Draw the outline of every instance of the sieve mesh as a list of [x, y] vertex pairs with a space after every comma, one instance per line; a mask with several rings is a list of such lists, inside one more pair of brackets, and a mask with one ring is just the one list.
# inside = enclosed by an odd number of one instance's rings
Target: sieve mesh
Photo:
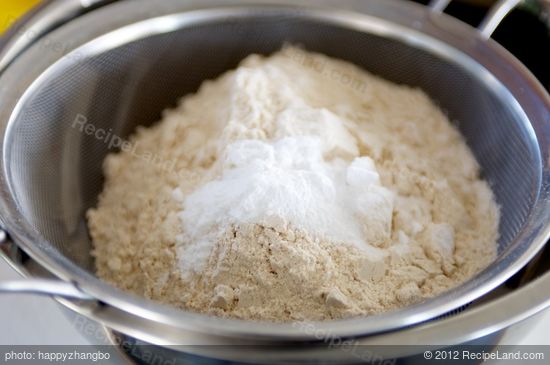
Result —
[[391, 81], [422, 88], [439, 104], [457, 124], [482, 167], [484, 177], [489, 181], [502, 208], [500, 230], [499, 253], [515, 244], [514, 239], [526, 221], [540, 185], [540, 172], [532, 168], [538, 164], [536, 146], [530, 138], [528, 122], [496, 92], [493, 86], [455, 63], [404, 43], [379, 36], [296, 16], [265, 14], [254, 17], [219, 20], [214, 24], [190, 26], [180, 30], [144, 38], [97, 55], [75, 60], [58, 67], [53, 67], [33, 90], [22, 109], [13, 121], [5, 147], [7, 171], [11, 171], [11, 183], [15, 197], [23, 214], [40, 234], [63, 254], [83, 268], [92, 271], [93, 262], [89, 254], [91, 245], [86, 229], [84, 212], [95, 203], [102, 186], [102, 160], [109, 151], [108, 144], [73, 127], [73, 122], [80, 115], [96, 128], [125, 138], [137, 125], [149, 125], [160, 118], [163, 109], [174, 104], [178, 97], [196, 90], [203, 80], [212, 78], [237, 65], [239, 61], [251, 53], [267, 54], [276, 51], [286, 42], [304, 45], [307, 49], [350, 61]]

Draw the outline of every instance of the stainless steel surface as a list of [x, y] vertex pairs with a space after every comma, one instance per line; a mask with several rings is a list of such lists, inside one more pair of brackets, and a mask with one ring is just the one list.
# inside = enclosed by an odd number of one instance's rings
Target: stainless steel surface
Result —
[[439, 13], [443, 12], [451, 2], [453, 0], [431, 0], [428, 6], [432, 11]]
[[102, 6], [111, 2], [113, 2], [113, 0], [80, 0], [81, 5], [83, 8], [87, 8], [95, 6]]
[[0, 229], [0, 248], [8, 244], [8, 240], [6, 232]]
[[[2, 331], [0, 331], [0, 346], [5, 345], [17, 346], [26, 345], [87, 345], [91, 344], [100, 345], [100, 341], [91, 341], [75, 326], [76, 322], [69, 317], [77, 315], [72, 311], [49, 297], [12, 295], [7, 295], [0, 295], [0, 323], [2, 323]], [[4, 260], [0, 259], [0, 279], [5, 280], [18, 280], [22, 277], [8, 265]]]
[[[410, 356], [419, 353], [419, 344], [426, 349], [431, 348], [441, 348], [458, 344], [462, 344], [488, 337], [487, 341], [495, 341], [490, 335], [499, 333], [515, 325], [520, 325], [534, 316], [538, 315], [550, 305], [550, 299], [548, 295], [550, 288], [550, 272], [543, 277], [536, 280], [526, 286], [520, 291], [512, 292], [497, 299], [460, 314], [438, 321], [431, 322], [393, 332], [354, 339], [352, 344], [360, 351], [375, 351], [376, 355], [385, 358], [390, 358]], [[303, 349], [297, 350], [285, 344], [254, 349], [244, 355], [239, 347], [207, 348], [183, 346], [177, 344], [164, 344], [164, 347], [180, 351], [192, 352], [198, 355], [216, 358], [220, 357], [238, 361], [253, 361], [260, 356], [273, 359], [272, 363], [310, 359], [324, 360], [333, 363], [348, 363], [357, 358], [357, 352], [353, 353], [345, 350], [346, 346], [333, 345], [333, 349], [327, 349], [327, 344], [310, 345]], [[479, 345], [486, 344], [491, 345], [495, 343], [482, 341], [475, 342]]]
[[9, 41], [0, 50], [0, 75], [5, 68], [11, 62], [30, 45], [36, 42], [46, 34], [59, 25], [74, 18], [80, 14], [86, 12], [87, 8], [110, 2], [106, 0], [65, 0], [61, 1], [49, 0], [45, 0], [36, 9], [32, 11], [13, 27], [12, 34], [7, 34]]
[[[56, 296], [63, 297], [68, 299], [93, 300], [95, 299], [81, 292], [74, 283], [63, 282], [55, 279], [25, 279], [27, 280], [4, 281], [0, 281], [0, 293], [20, 293]], [[0, 249], [9, 244], [9, 243], [6, 233], [2, 230], [0, 230]], [[8, 260], [9, 260], [3, 250], [0, 251], [0, 256]]]
[[[477, 340], [495, 333], [498, 338], [503, 331], [513, 332], [518, 328], [524, 333], [528, 327], [549, 305], [548, 291], [550, 284], [550, 272], [515, 291], [504, 290], [493, 299], [481, 304], [476, 304], [470, 309], [454, 316], [393, 332], [354, 339], [352, 344], [358, 348], [354, 353], [335, 345], [329, 348], [326, 342], [309, 343], [307, 347], [293, 348], [288, 342], [274, 343], [256, 348], [239, 346], [222, 348], [199, 346], [205, 344], [238, 345], [251, 344], [251, 342], [210, 336], [201, 336], [192, 331], [184, 332], [165, 326], [133, 318], [128, 313], [118, 312], [111, 307], [94, 305], [87, 303], [81, 304], [59, 300], [64, 305], [80, 314], [68, 317], [90, 336], [102, 332], [103, 326], [132, 337], [170, 349], [203, 356], [221, 357], [238, 361], [267, 359], [261, 363], [272, 363], [279, 364], [286, 360], [321, 360], [334, 363], [349, 363], [357, 360], [357, 354], [366, 349], [375, 350], [377, 355], [398, 356], [407, 356], [418, 352], [420, 345], [433, 349], [477, 339], [476, 345], [493, 343]], [[26, 274], [32, 276], [40, 276], [42, 272], [28, 262], [24, 265], [19, 264]], [[397, 344], [401, 346], [385, 348], [384, 346]], [[80, 315], [90, 318], [90, 321], [84, 321]], [[90, 338], [103, 341], [103, 336]], [[313, 331], [319, 330], [314, 326]], [[492, 337], [486, 341], [493, 341]]]
[[492, 7], [488, 15], [486, 16], [478, 27], [483, 37], [489, 38], [493, 33], [505, 17], [524, 0], [499, 0], [496, 5]]
[[[173, 344], [187, 339], [204, 343], [275, 343], [319, 339], [293, 326], [227, 320], [178, 311], [119, 291], [94, 278], [83, 212], [94, 203], [101, 186], [101, 161], [108, 151], [106, 144], [71, 127], [78, 114], [84, 116], [97, 128], [105, 128], [124, 138], [138, 124], [150, 124], [158, 118], [160, 110], [180, 96], [195, 89], [203, 79], [215, 77], [251, 52], [269, 53], [288, 41], [298, 42], [313, 50], [349, 60], [394, 81], [422, 87], [456, 120], [481, 164], [503, 210], [498, 261], [465, 285], [437, 298], [403, 310], [373, 317], [314, 324], [319, 333], [373, 340], [418, 329], [414, 335], [436, 343], [443, 338], [430, 325], [447, 326], [449, 320], [471, 313], [470, 309], [457, 316], [405, 330], [401, 328], [426, 321], [480, 297], [506, 280], [536, 254], [549, 236], [550, 176], [550, 102], [546, 92], [521, 64], [494, 42], [486, 39], [471, 28], [443, 14], [430, 14], [427, 9], [397, 1], [317, 1], [315, 6], [309, 1], [276, 1], [277, 5], [250, 6], [260, 1], [186, 1], [168, 0], [158, 3], [136, 0], [106, 6], [70, 22], [48, 35], [52, 39], [72, 39], [71, 48], [61, 52], [35, 44], [6, 69], [0, 83], [9, 86], [0, 90], [0, 115], [3, 155], [0, 188], [3, 225], [18, 244], [37, 262], [62, 280], [78, 283], [81, 290], [108, 305], [61, 300], [64, 304], [121, 332], [157, 344]], [[539, 297], [529, 297], [530, 301], [512, 307], [523, 312], [507, 314], [514, 320], [549, 305]], [[506, 321], [488, 326], [477, 317], [465, 321], [474, 335], [510, 323]], [[468, 335], [452, 330], [445, 339], [451, 342], [463, 341]], [[396, 329], [402, 330], [384, 335], [373, 334]], [[546, 289], [547, 275], [538, 289]]]
[[[525, 0], [498, 0], [496, 4], [490, 8], [489, 12], [478, 27], [481, 35], [486, 38], [490, 38], [491, 36], [502, 21], [509, 13]], [[434, 13], [442, 13], [453, 0], [431, 0], [428, 6]]]
[[81, 292], [74, 284], [68, 283], [53, 279], [46, 279], [42, 280], [38, 279], [29, 279], [25, 280], [12, 281], [4, 282], [0, 282], [0, 293], [15, 293], [24, 294], [45, 295], [61, 297], [69, 299], [88, 300], [95, 300], [95, 299]]

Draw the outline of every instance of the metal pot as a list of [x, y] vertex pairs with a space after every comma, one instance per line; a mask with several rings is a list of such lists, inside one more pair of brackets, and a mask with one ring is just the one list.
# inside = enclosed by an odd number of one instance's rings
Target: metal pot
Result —
[[[550, 274], [545, 274], [516, 291], [488, 300], [488, 296], [535, 257], [550, 236], [550, 98], [540, 84], [515, 58], [488, 38], [500, 20], [519, 1], [500, 1], [478, 31], [440, 12], [449, 1], [433, 1], [431, 10], [397, 0], [293, 1], [232, 0], [178, 1], [124, 0], [115, 2], [85, 1], [50, 2], [33, 12], [8, 35], [0, 59], [0, 133], [2, 137], [2, 173], [0, 177], [1, 224], [9, 234], [2, 241], [4, 256], [27, 275], [36, 277], [36, 271], [23, 270], [19, 248], [37, 265], [56, 278], [0, 284], [0, 291], [43, 293], [55, 296], [63, 305], [124, 335], [150, 343], [175, 348], [184, 343], [205, 344], [254, 345], [244, 348], [201, 347], [184, 350], [219, 358], [247, 361], [272, 354], [265, 362], [324, 359], [342, 363], [355, 360], [330, 339], [353, 339], [355, 345], [393, 344], [454, 345], [492, 334], [541, 311], [549, 305]], [[314, 333], [296, 324], [274, 324], [221, 319], [177, 310], [121, 292], [95, 278], [83, 212], [94, 203], [101, 186], [101, 162], [109, 150], [105, 142], [85, 135], [74, 128], [75, 119], [84, 118], [98, 128], [124, 138], [137, 125], [148, 125], [157, 119], [161, 110], [182, 95], [192, 91], [205, 79], [214, 77], [251, 52], [269, 53], [288, 41], [303, 44], [308, 48], [352, 61], [393, 81], [418, 86], [428, 92], [456, 121], [476, 155], [502, 209], [498, 258], [491, 266], [466, 283], [442, 295], [409, 308], [377, 316], [312, 324]], [[403, 356], [419, 349], [406, 348], [383, 356]], [[444, 318], [440, 316], [474, 302], [468, 309]]]

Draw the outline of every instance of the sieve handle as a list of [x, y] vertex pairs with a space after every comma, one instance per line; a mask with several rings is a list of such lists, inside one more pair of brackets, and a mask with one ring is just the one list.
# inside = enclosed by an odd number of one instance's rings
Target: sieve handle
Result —
[[43, 295], [55, 297], [61, 297], [66, 299], [87, 300], [85, 301], [95, 300], [94, 298], [84, 293], [75, 285], [71, 283], [53, 279], [28, 279], [24, 280], [18, 280], [2, 282], [0, 280], [0, 294], [26, 294]]
[[[498, 0], [496, 4], [492, 6], [488, 13], [478, 27], [480, 34], [485, 38], [490, 38], [493, 33], [500, 24], [504, 18], [524, 0]], [[437, 13], [442, 13], [450, 3], [453, 0], [431, 0], [428, 5], [432, 12]]]
[[[60, 280], [52, 279], [21, 279], [23, 280], [5, 281], [0, 281], [0, 293], [47, 295], [47, 296], [60, 297], [67, 299], [91, 301], [96, 299], [86, 294], [79, 289], [77, 284]], [[12, 267], [21, 272], [21, 268], [10, 259], [8, 254], [9, 248], [12, 244], [5, 231], [0, 230], [0, 254]]]

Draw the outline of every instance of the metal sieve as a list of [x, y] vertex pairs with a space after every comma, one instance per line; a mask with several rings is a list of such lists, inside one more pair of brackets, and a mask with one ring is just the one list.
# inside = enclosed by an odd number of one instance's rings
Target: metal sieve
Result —
[[[504, 12], [518, 1], [502, 1], [482, 27], [480, 32], [440, 12], [449, 1], [435, 1], [432, 9], [395, 0], [328, 1], [246, 0], [166, 1], [125, 0], [105, 5], [78, 16], [82, 9], [73, 2], [50, 4], [58, 10], [65, 6], [71, 20], [46, 22], [48, 13], [33, 24], [42, 31], [30, 34], [28, 29], [15, 30], [0, 62], [0, 129], [2, 150], [0, 184], [1, 223], [12, 242], [59, 280], [26, 281], [0, 284], [0, 291], [40, 292], [65, 297], [61, 301], [74, 310], [119, 331], [153, 343], [179, 343], [193, 338], [208, 343], [292, 343], [319, 340], [291, 324], [276, 324], [222, 319], [181, 311], [118, 291], [95, 277], [84, 213], [95, 204], [102, 187], [102, 161], [139, 125], [149, 125], [160, 118], [162, 109], [174, 105], [179, 97], [196, 90], [202, 81], [221, 75], [251, 53], [270, 54], [286, 43], [302, 44], [306, 49], [349, 61], [391, 81], [422, 88], [440, 105], [457, 125], [481, 165], [483, 176], [490, 183], [502, 212], [497, 261], [463, 285], [417, 305], [376, 316], [314, 324], [316, 328], [337, 337], [358, 338], [412, 326], [448, 313], [486, 294], [517, 272], [542, 248], [550, 233], [550, 97], [533, 77], [512, 55], [488, 38]], [[362, 87], [355, 80], [339, 75], [351, 87]], [[535, 300], [546, 302], [547, 294]]]

